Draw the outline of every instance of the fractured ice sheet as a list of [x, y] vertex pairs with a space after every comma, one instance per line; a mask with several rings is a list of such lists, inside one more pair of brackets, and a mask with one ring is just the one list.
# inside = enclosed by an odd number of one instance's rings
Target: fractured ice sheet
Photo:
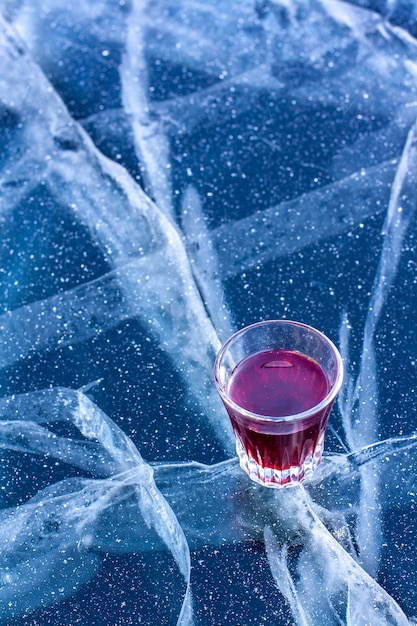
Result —
[[[151, 469], [143, 460], [131, 441], [82, 393], [63, 389], [54, 389], [21, 397], [4, 399], [1, 404], [2, 430], [0, 448], [22, 453], [51, 454], [56, 458], [94, 474], [104, 475], [106, 479], [98, 480], [75, 478], [65, 479], [45, 488], [28, 501], [15, 508], [9, 507], [3, 510], [0, 521], [3, 536], [2, 567], [2, 585], [0, 590], [1, 618], [6, 624], [10, 618], [36, 607], [47, 605], [72, 593], [75, 588], [93, 576], [101, 561], [96, 553], [102, 549], [97, 531], [100, 526], [100, 516], [106, 515], [107, 510], [130, 497], [135, 501], [137, 519], [144, 542], [155, 541], [151, 533], [168, 546], [187, 584], [187, 591], [177, 624], [191, 624], [189, 581], [190, 569], [188, 545], [174, 514], [155, 486]], [[62, 454], [63, 438], [48, 431], [47, 425], [64, 422], [66, 427], [75, 427], [86, 443], [68, 438], [66, 444], [67, 450]], [[58, 577], [54, 570], [59, 572], [58, 589], [47, 582]], [[23, 428], [17, 428], [21, 419]]]
[[[307, 601], [313, 622], [320, 617], [331, 624], [333, 596], [339, 595], [337, 613], [347, 612], [347, 624], [374, 623], [406, 624], [407, 620], [397, 605], [357, 563], [354, 544], [346, 541], [355, 528], [348, 516], [359, 516], [361, 467], [369, 472], [382, 471], [388, 455], [394, 455], [390, 468], [396, 471], [416, 461], [417, 441], [415, 437], [389, 441], [354, 455], [329, 457], [328, 462], [307, 485], [307, 491], [274, 492], [255, 485], [240, 471], [236, 459], [210, 467], [194, 463], [147, 465], [129, 439], [83, 393], [64, 389], [51, 389], [3, 399], [1, 403], [0, 440], [3, 469], [9, 451], [24, 461], [20, 471], [6, 485], [10, 502], [0, 515], [0, 529], [4, 536], [1, 559], [2, 585], [0, 592], [1, 618], [6, 622], [15, 616], [64, 598], [95, 575], [104, 553], [115, 553], [161, 551], [164, 544], [171, 552], [188, 585], [178, 624], [191, 623], [189, 542], [194, 551], [208, 545], [215, 547], [240, 541], [259, 540], [265, 531], [267, 552], [273, 576], [285, 597], [289, 593], [280, 572], [285, 573], [285, 557], [302, 542], [303, 552], [299, 559], [300, 567], [313, 567], [293, 589], [294, 615], [305, 615]], [[33, 485], [22, 475], [30, 468], [28, 454], [54, 458], [81, 471], [78, 477], [57, 479], [63, 468], [55, 467], [56, 480], [33, 495]], [[402, 503], [403, 493], [389, 487], [391, 498], [382, 504], [390, 511]], [[54, 570], [60, 573], [59, 588], [47, 584]], [[375, 603], [377, 622], [369, 611], [369, 602]], [[314, 606], [311, 601], [314, 596], [322, 605]], [[16, 508], [12, 504], [13, 497], [21, 502]], [[299, 618], [297, 623], [304, 624], [312, 621]], [[415, 484], [414, 477], [406, 489]], [[20, 483], [20, 491], [12, 485]]]
[[[193, 183], [203, 195], [210, 214], [212, 202], [221, 201], [232, 208], [239, 199], [235, 186], [239, 184], [251, 200], [239, 208], [241, 214], [272, 206], [317, 186], [313, 178], [332, 183], [332, 162], [358, 144], [343, 167], [359, 166], [355, 156], [362, 145], [371, 142], [359, 155], [367, 162], [373, 152], [372, 143], [390, 123], [401, 127], [414, 103], [416, 44], [404, 31], [396, 30], [378, 14], [345, 3], [303, 1], [290, 7], [286, 2], [205, 3], [183, 2], [133, 2], [129, 7], [99, 0], [74, 9], [56, 0], [43, 1], [39, 10], [30, 3], [10, 3], [9, 13], [24, 36], [32, 52], [70, 108], [84, 123], [104, 151], [136, 173], [172, 216], [179, 199], [165, 194], [182, 192], [184, 184]], [[397, 156], [402, 148], [383, 144], [382, 136], [376, 158]], [[223, 193], [205, 194], [213, 191], [212, 178], [222, 183]], [[74, 71], [79, 77], [76, 90], [69, 87]], [[316, 160], [308, 147], [307, 138], [315, 142]], [[264, 167], [261, 177], [254, 174], [260, 161]], [[167, 157], [167, 141], [172, 155]]]
[[[342, 407], [341, 411], [348, 445], [353, 450], [373, 443], [378, 438], [378, 390], [376, 356], [374, 337], [379, 319], [388, 294], [396, 275], [403, 245], [403, 240], [417, 208], [415, 194], [417, 187], [417, 167], [416, 134], [417, 125], [415, 121], [408, 134], [393, 183], [383, 228], [383, 241], [379, 263], [370, 297], [370, 303], [365, 323], [362, 356], [358, 378], [354, 385], [349, 372], [347, 377], [346, 394], [342, 393], [340, 397]], [[363, 503], [357, 524], [357, 538], [362, 563], [369, 573], [376, 575], [380, 558], [379, 549], [382, 537], [378, 513], [380, 499], [379, 478], [365, 470], [363, 474], [361, 499]], [[348, 351], [344, 354], [346, 366], [350, 365]]]
[[[407, 624], [417, 619], [415, 548], [417, 517], [415, 391], [417, 386], [415, 319], [417, 303], [415, 139], [414, 135], [417, 77], [414, 7], [404, 2], [285, 0], [226, 2], [92, 0], [78, 5], [56, 0], [2, 0], [0, 101], [1, 280], [0, 355], [2, 389], [0, 434], [1, 494], [0, 530], [4, 535], [0, 574], [1, 619], [10, 626], [76, 622], [80, 617], [98, 623], [259, 624]], [[325, 461], [304, 488], [277, 494], [250, 483], [231, 454], [233, 445], [226, 416], [214, 391], [211, 370], [216, 349], [232, 330], [258, 318], [293, 317], [315, 324], [340, 344], [347, 370], [345, 385], [330, 420]], [[196, 462], [208, 453], [207, 422], [219, 456], [211, 466]], [[70, 354], [83, 388], [66, 372]], [[188, 395], [180, 416], [175, 401], [184, 387]], [[139, 455], [153, 448], [152, 464]], [[107, 343], [107, 366], [98, 360]], [[135, 379], [144, 380], [144, 393], [139, 395]], [[160, 367], [155, 368], [151, 353], [158, 351]]]
[[[132, 313], [140, 316], [171, 356], [185, 377], [192, 376], [196, 381], [188, 386], [196, 393], [199, 387], [201, 392], [199, 401], [206, 409], [209, 417], [217, 422], [217, 433], [226, 449], [231, 439], [230, 429], [222, 413], [218, 411], [219, 402], [211, 383], [211, 370], [213, 358], [220, 343], [197, 290], [179, 233], [120, 166], [105, 158], [96, 150], [87, 136], [66, 113], [64, 106], [37, 68], [20, 48], [11, 31], [4, 24], [2, 53], [4, 65], [9, 73], [3, 72], [1, 85], [3, 102], [9, 111], [18, 110], [24, 153], [11, 154], [4, 164], [2, 186], [7, 189], [19, 186], [27, 187], [27, 195], [15, 206], [3, 211], [2, 220], [10, 220], [21, 212], [39, 187], [45, 189], [48, 201], [48, 212], [55, 207], [68, 211], [90, 231], [105, 255], [110, 266], [119, 267], [136, 258], [135, 265], [127, 264], [127, 271], [120, 275], [120, 284]], [[12, 100], [8, 95], [8, 82], [16, 83]], [[39, 170], [38, 179], [33, 177], [33, 162]]]

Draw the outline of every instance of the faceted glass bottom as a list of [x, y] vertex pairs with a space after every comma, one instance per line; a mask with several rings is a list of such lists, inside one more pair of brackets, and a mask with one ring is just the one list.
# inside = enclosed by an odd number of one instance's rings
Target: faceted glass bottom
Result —
[[311, 454], [306, 456], [303, 463], [298, 466], [294, 466], [281, 470], [261, 465], [250, 456], [249, 456], [238, 438], [236, 438], [236, 448], [241, 468], [247, 473], [252, 480], [264, 486], [279, 489], [298, 485], [314, 472], [321, 462], [323, 449], [323, 442], [319, 443]]

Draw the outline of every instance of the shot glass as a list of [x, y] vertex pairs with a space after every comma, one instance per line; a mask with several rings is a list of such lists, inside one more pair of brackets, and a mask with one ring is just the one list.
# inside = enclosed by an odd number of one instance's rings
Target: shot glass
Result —
[[332, 342], [320, 331], [299, 322], [284, 320], [272, 320], [253, 324], [237, 332], [221, 348], [215, 361], [214, 374], [216, 386], [230, 418], [236, 438], [236, 448], [241, 467], [251, 479], [265, 486], [279, 488], [296, 485], [313, 472], [321, 462], [325, 432], [331, 407], [340, 389], [343, 378], [343, 364], [340, 354]]

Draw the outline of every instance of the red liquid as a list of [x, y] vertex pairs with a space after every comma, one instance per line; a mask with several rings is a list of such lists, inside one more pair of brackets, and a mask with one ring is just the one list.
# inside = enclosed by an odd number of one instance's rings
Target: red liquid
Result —
[[[330, 387], [326, 374], [317, 362], [300, 353], [284, 350], [271, 350], [252, 355], [238, 365], [232, 375], [228, 390], [229, 396], [234, 403], [250, 412], [265, 416], [280, 417], [295, 415], [311, 409], [323, 400], [328, 394]], [[255, 421], [228, 406], [228, 410], [234, 430], [246, 453], [261, 466], [281, 471], [302, 465], [306, 459], [313, 456], [317, 445], [322, 443], [330, 406], [302, 420], [291, 421], [265, 422]]]

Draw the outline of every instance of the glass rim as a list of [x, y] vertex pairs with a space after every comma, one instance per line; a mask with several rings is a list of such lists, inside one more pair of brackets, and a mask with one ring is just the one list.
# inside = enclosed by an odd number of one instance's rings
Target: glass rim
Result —
[[[276, 319], [257, 322], [244, 327], [232, 335], [221, 347], [216, 357], [214, 365], [214, 380], [219, 394], [223, 401], [235, 411], [242, 416], [246, 417], [252, 421], [276, 423], [283, 422], [296, 422], [311, 417], [320, 412], [332, 403], [335, 399], [342, 385], [344, 374], [343, 360], [336, 346], [324, 333], [311, 326], [304, 323], [285, 319]], [[314, 333], [328, 345], [334, 354], [337, 365], [337, 375], [333, 385], [325, 398], [305, 411], [291, 415], [281, 416], [272, 416], [255, 413], [242, 407], [236, 403], [230, 398], [221, 384], [218, 375], [221, 360], [229, 345], [237, 338], [249, 330], [256, 327], [275, 324], [297, 326]]]

